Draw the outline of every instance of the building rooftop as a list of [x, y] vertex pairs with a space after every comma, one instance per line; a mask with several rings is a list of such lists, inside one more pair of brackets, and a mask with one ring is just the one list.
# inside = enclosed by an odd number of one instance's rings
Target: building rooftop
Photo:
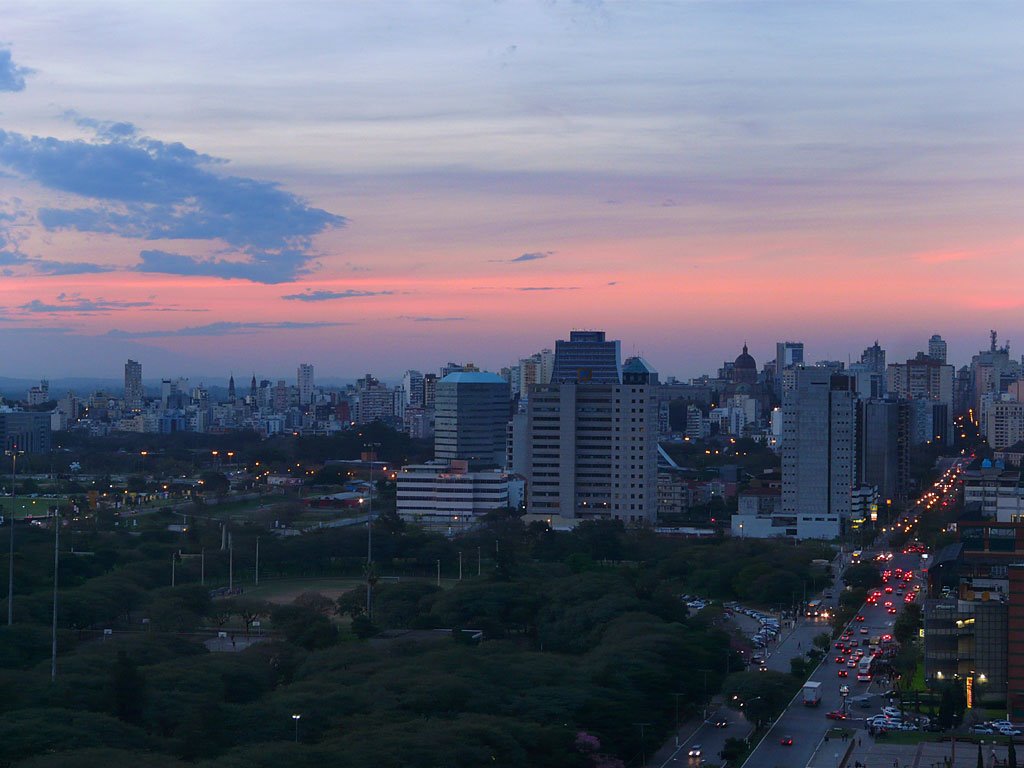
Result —
[[471, 384], [491, 383], [498, 384], [503, 384], [508, 383], [500, 375], [488, 372], [455, 372], [447, 375], [441, 381], [442, 383]]

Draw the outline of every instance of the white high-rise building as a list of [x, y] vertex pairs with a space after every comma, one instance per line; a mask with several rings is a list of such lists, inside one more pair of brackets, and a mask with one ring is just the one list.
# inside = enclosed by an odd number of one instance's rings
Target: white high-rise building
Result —
[[[515, 461], [527, 477], [527, 514], [564, 519], [618, 519], [635, 524], [654, 523], [657, 507], [657, 431], [658, 405], [656, 391], [657, 374], [641, 358], [633, 358], [621, 367], [622, 381], [556, 381], [531, 388], [525, 419], [514, 423], [527, 431], [524, 462]], [[615, 376], [619, 365], [615, 355], [602, 357], [602, 378]], [[574, 363], [572, 369], [597, 370], [597, 366]]]
[[928, 346], [928, 356], [939, 361], [944, 364], [947, 362], [947, 344], [940, 335], [936, 334], [929, 339]]
[[791, 519], [792, 535], [801, 538], [834, 538], [840, 534], [843, 519], [850, 516], [852, 495], [857, 475], [856, 431], [856, 397], [852, 378], [824, 368], [796, 368], [793, 388], [786, 393], [783, 404], [783, 436], [781, 448], [783, 486], [782, 491], [782, 516]]
[[301, 406], [307, 406], [311, 404], [313, 395], [314, 385], [314, 366], [311, 364], [301, 364], [298, 366], [297, 379], [297, 385], [299, 397], [299, 402]]

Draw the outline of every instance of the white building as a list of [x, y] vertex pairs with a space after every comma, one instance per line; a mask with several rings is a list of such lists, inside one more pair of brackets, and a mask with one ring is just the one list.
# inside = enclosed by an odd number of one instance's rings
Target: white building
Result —
[[307, 406], [311, 404], [312, 400], [314, 385], [314, 366], [311, 364], [299, 364], [297, 374], [297, 385], [299, 396], [299, 402], [301, 406]]
[[[527, 514], [552, 519], [619, 519], [633, 524], [654, 523], [657, 509], [657, 417], [656, 373], [640, 358], [632, 358], [621, 368], [622, 383], [554, 383], [535, 386], [530, 393], [525, 422], [527, 437], [521, 462], [517, 457], [514, 464], [527, 478]], [[618, 376], [616, 360], [604, 360], [605, 368]], [[523, 419], [513, 423], [523, 429]]]
[[[403, 466], [397, 476], [397, 512], [402, 519], [429, 529], [457, 532], [472, 527], [483, 515], [510, 506], [510, 476], [502, 470], [469, 471], [467, 462], [436, 460], [422, 464]], [[521, 499], [521, 489], [513, 495]]]

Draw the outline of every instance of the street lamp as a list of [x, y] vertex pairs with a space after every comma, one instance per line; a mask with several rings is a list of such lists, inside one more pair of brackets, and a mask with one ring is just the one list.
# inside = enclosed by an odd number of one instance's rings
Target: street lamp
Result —
[[292, 718], [294, 722], [294, 739], [295, 743], [298, 743], [298, 737], [299, 721], [301, 718], [301, 714], [292, 714]]
[[374, 449], [381, 447], [379, 442], [364, 443], [364, 448], [369, 448], [368, 454], [370, 459], [369, 476], [369, 492], [367, 498], [368, 503], [367, 510], [367, 541], [366, 586], [366, 608], [367, 618], [372, 620], [372, 588], [373, 584], [372, 563], [372, 549], [373, 473], [375, 454]]
[[16, 444], [9, 450], [5, 450], [5, 455], [11, 457], [12, 461], [11, 504], [10, 536], [9, 569], [8, 610], [7, 623], [10, 627], [13, 622], [13, 589], [14, 567], [14, 523], [16, 498], [15, 497], [16, 473], [16, 464], [18, 456], [24, 454], [24, 451], [18, 449]]

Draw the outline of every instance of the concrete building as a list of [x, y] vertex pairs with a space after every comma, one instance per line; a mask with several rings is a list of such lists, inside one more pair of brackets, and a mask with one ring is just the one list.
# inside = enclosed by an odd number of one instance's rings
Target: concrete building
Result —
[[460, 372], [447, 375], [437, 384], [434, 429], [435, 458], [445, 460], [465, 460], [474, 468], [505, 465], [506, 457], [507, 427], [510, 415], [510, 384], [497, 374], [484, 372]]
[[298, 366], [297, 375], [297, 386], [300, 406], [307, 406], [311, 404], [313, 395], [314, 385], [314, 365], [305, 363]]
[[1024, 403], [1009, 399], [1009, 394], [994, 402], [985, 409], [984, 420], [981, 425], [984, 434], [991, 448], [995, 450], [1002, 450], [1024, 439]]
[[782, 514], [795, 518], [798, 538], [834, 538], [841, 533], [844, 520], [849, 520], [851, 512], [851, 494], [857, 479], [856, 400], [851, 377], [820, 368], [797, 368], [793, 389], [786, 393], [783, 403], [783, 439], [781, 449], [783, 481], [782, 496]]
[[496, 510], [508, 508], [510, 501], [510, 475], [500, 470], [470, 471], [467, 461], [435, 461], [402, 467], [397, 474], [397, 512], [402, 519], [429, 529], [455, 533], [472, 528], [481, 517]]
[[940, 335], [936, 334], [930, 337], [928, 344], [928, 356], [944, 364], [947, 362], [947, 344]]
[[984, 460], [979, 467], [968, 468], [963, 474], [964, 490], [964, 506], [970, 512], [975, 512], [985, 519], [1005, 523], [1024, 522], [1024, 476], [1019, 468], [1007, 468], [1001, 463]]
[[130, 359], [125, 363], [124, 370], [124, 406], [126, 410], [133, 411], [141, 410], [143, 404], [144, 394], [142, 383], [142, 367], [141, 363]]
[[787, 381], [784, 373], [804, 364], [804, 343], [786, 341], [777, 343], [776, 347], [775, 372], [775, 378], [776, 386], [780, 388], [779, 393], [787, 389], [787, 383], [792, 383], [792, 377]]
[[531, 515], [569, 520], [617, 519], [636, 524], [654, 523], [657, 509], [657, 416], [656, 373], [640, 358], [630, 359], [622, 369], [622, 381], [598, 382], [620, 368], [618, 362], [604, 356], [608, 349], [618, 350], [618, 342], [606, 342], [602, 332], [599, 337], [586, 336], [587, 352], [559, 360], [556, 350], [555, 378], [575, 372], [580, 380], [537, 385], [530, 391], [525, 420], [515, 422], [526, 430], [525, 457], [515, 465], [522, 468], [527, 480], [527, 512]]

